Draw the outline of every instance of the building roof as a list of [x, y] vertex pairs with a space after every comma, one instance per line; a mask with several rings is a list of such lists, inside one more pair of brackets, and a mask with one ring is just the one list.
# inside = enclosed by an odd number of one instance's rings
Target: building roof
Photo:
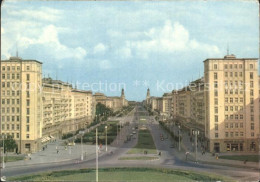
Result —
[[35, 60], [27, 59], [25, 60], [19, 57], [10, 57], [9, 60], [1, 60], [1, 62], [36, 62], [40, 64], [42, 64], [42, 62]]
[[203, 61], [204, 62], [210, 60], [258, 60], [258, 58], [235, 58], [237, 57], [233, 54], [229, 55], [224, 56], [224, 58], [209, 58]]

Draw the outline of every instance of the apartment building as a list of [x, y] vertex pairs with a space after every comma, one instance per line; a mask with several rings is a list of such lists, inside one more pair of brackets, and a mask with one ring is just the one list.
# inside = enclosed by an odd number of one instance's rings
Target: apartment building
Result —
[[205, 89], [204, 93], [205, 99], [205, 135], [208, 140], [208, 146], [211, 152], [242, 151], [250, 152], [258, 150], [258, 146], [259, 126], [259, 100], [258, 65], [258, 58], [237, 58], [233, 55], [228, 55], [223, 58], [209, 58], [204, 61], [204, 67]]
[[2, 60], [1, 63], [1, 134], [10, 135], [14, 138], [18, 145], [17, 152], [25, 153], [26, 152], [33, 151], [31, 152], [37, 151], [40, 146], [40, 139], [42, 136], [42, 95], [41, 91], [42, 79], [42, 63], [36, 60], [24, 60], [18, 57], [12, 57], [8, 60]]
[[100, 103], [104, 105], [109, 108], [110, 108], [115, 111], [120, 110], [122, 107], [127, 106], [128, 106], [128, 102], [125, 98], [124, 88], [123, 90], [122, 88], [121, 95], [120, 97], [113, 96], [109, 97], [102, 93], [98, 93], [98, 92], [94, 94], [94, 96], [96, 103]]
[[83, 128], [91, 122], [93, 118], [93, 99], [91, 91], [84, 91], [76, 89], [73, 89], [72, 85], [58, 80], [54, 80], [50, 78], [44, 78], [43, 81], [43, 99], [42, 97], [43, 103], [43, 135], [47, 141], [48, 137], [52, 136], [56, 138], [61, 138], [62, 135], [66, 133], [73, 132], [77, 131], [78, 129]]

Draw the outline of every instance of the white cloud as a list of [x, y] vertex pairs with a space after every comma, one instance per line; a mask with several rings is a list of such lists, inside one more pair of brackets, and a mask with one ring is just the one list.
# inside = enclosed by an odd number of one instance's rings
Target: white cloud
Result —
[[104, 44], [100, 43], [98, 44], [94, 47], [93, 52], [94, 54], [98, 54], [106, 52], [107, 48]]
[[110, 69], [112, 66], [110, 61], [106, 60], [101, 60], [99, 63], [99, 65], [100, 69], [105, 70]]
[[25, 9], [18, 9], [20, 10], [15, 9], [11, 9], [6, 13], [10, 16], [14, 16], [23, 17], [23, 19], [30, 19], [39, 21], [40, 20], [50, 22], [54, 22], [60, 20], [63, 15], [63, 11], [60, 10], [47, 7], [40, 7], [42, 8], [34, 9], [29, 8]]
[[204, 43], [200, 42], [196, 40], [190, 39], [189, 31], [182, 25], [176, 21], [172, 26], [172, 22], [169, 20], [167, 20], [163, 27], [159, 27], [153, 28], [147, 31], [143, 32], [142, 40], [132, 41], [126, 41], [126, 48], [129, 48], [135, 50], [136, 54], [144, 58], [148, 58], [149, 54], [155, 52], [159, 53], [168, 54], [176, 52], [183, 52], [187, 51], [194, 50], [205, 52], [212, 54], [217, 54], [220, 52], [217, 46]]

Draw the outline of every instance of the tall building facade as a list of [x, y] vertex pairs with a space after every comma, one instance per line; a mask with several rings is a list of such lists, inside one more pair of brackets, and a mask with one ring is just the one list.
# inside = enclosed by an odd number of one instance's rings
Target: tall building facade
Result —
[[42, 79], [42, 63], [38, 61], [34, 60], [24, 60], [18, 57], [12, 57], [8, 60], [2, 60], [1, 63], [1, 134], [10, 135], [15, 139], [18, 145], [17, 151], [23, 153], [30, 151], [34, 152], [38, 149], [40, 144], [39, 140], [42, 136], [42, 95], [41, 91]]
[[223, 58], [212, 58], [204, 60], [204, 67], [205, 89], [204, 93], [205, 101], [205, 135], [208, 140], [208, 146], [211, 151], [219, 152], [234, 151], [255, 151], [258, 149], [259, 123], [259, 95], [258, 72], [258, 59], [254, 58], [237, 58], [233, 55], [228, 55]]

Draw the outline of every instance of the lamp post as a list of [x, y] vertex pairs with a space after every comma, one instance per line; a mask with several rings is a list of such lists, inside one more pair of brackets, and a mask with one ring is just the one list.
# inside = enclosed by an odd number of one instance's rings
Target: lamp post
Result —
[[5, 134], [2, 134], [3, 140], [3, 159], [2, 166], [3, 170], [5, 167], [5, 163], [4, 159], [5, 151], [4, 143], [5, 139]]
[[117, 125], [117, 145], [118, 143], [118, 123]]
[[96, 182], [98, 182], [98, 130], [96, 127]]
[[179, 130], [179, 147], [178, 145], [179, 151], [181, 151], [180, 140], [180, 125], [178, 126]]
[[82, 140], [84, 132], [85, 131], [80, 131], [79, 134], [81, 134], [81, 161], [83, 161], [83, 149]]
[[194, 136], [195, 134], [195, 162], [197, 162], [197, 136], [199, 133], [198, 129], [197, 131], [196, 129], [195, 131], [193, 131]]
[[106, 153], [107, 151], [107, 126], [105, 126], [106, 134]]

